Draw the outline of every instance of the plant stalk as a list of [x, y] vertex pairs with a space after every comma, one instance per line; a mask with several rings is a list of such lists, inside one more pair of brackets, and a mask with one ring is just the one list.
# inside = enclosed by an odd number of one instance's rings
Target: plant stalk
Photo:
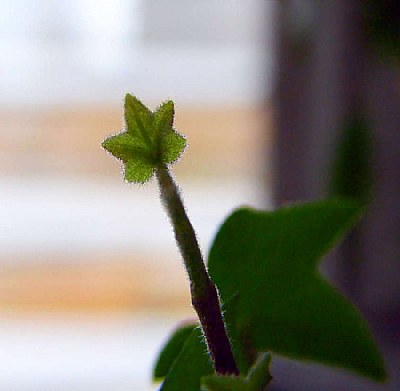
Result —
[[161, 199], [169, 217], [174, 230], [175, 238], [184, 262], [190, 281], [191, 298], [193, 306], [198, 315], [203, 332], [214, 367], [217, 374], [232, 375], [240, 375], [234, 358], [231, 345], [227, 334], [221, 308], [219, 297], [216, 288], [207, 271], [193, 227], [187, 215], [176, 184], [169, 171], [166, 166], [160, 166], [157, 170], [156, 174], [159, 184]]

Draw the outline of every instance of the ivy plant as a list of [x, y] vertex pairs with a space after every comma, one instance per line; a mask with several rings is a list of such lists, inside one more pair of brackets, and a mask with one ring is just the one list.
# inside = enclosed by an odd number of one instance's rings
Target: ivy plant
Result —
[[336, 198], [289, 206], [273, 211], [265, 211], [248, 208], [238, 208], [223, 222], [211, 247], [206, 266], [192, 225], [188, 217], [176, 184], [171, 173], [171, 167], [181, 156], [186, 146], [186, 138], [174, 129], [174, 103], [168, 100], [153, 112], [134, 96], [127, 94], [125, 98], [124, 129], [118, 134], [109, 137], [101, 144], [112, 155], [122, 161], [125, 181], [143, 184], [155, 177], [158, 182], [161, 200], [170, 219], [178, 246], [189, 278], [192, 304], [198, 315], [198, 322], [177, 327], [161, 350], [154, 368], [153, 379], [161, 382], [160, 391], [264, 391], [272, 379], [270, 372], [271, 355], [275, 354], [295, 359], [308, 360], [345, 369], [377, 381], [383, 381], [386, 376], [384, 363], [366, 322], [356, 308], [319, 273], [318, 266], [323, 256], [339, 242], [361, 217], [364, 207], [354, 199]]

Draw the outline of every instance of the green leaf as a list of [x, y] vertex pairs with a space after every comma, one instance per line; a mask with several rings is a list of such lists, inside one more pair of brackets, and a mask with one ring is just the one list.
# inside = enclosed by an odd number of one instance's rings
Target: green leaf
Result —
[[172, 101], [167, 101], [158, 108], [154, 115], [155, 126], [158, 134], [160, 134], [161, 151], [163, 163], [168, 164], [174, 163], [180, 156], [183, 152], [186, 146], [186, 139], [180, 134], [173, 129], [174, 105]]
[[122, 133], [108, 137], [101, 145], [115, 157], [123, 162], [124, 166], [124, 176], [127, 181], [137, 183], [144, 183], [150, 180], [158, 167], [173, 163], [180, 157], [184, 150], [186, 145], [186, 139], [173, 128], [174, 110], [174, 105], [172, 101], [168, 101], [164, 103], [153, 113], [137, 98], [127, 93], [124, 105], [125, 111], [124, 115], [126, 128]]
[[204, 376], [214, 373], [213, 367], [207, 352], [206, 346], [204, 342], [201, 330], [197, 328], [195, 328], [187, 339], [182, 349], [169, 371], [159, 391], [179, 391], [183, 390], [188, 391], [200, 391], [200, 379]]
[[167, 342], [161, 350], [153, 371], [153, 380], [157, 381], [164, 378], [168, 373], [172, 366], [175, 360], [183, 348], [184, 344], [189, 337], [193, 331], [198, 326], [193, 324], [187, 324], [177, 328], [169, 338]]
[[201, 381], [202, 383], [201, 391], [248, 391], [248, 383], [245, 378], [239, 377], [220, 376], [212, 375], [214, 376], [203, 377]]
[[186, 146], [186, 139], [181, 135], [173, 131], [169, 131], [163, 136], [162, 140], [163, 150], [163, 161], [165, 164], [169, 164], [173, 163], [179, 159], [184, 150]]
[[125, 111], [124, 116], [128, 133], [136, 140], [146, 146], [151, 151], [155, 137], [155, 131], [153, 125], [153, 114], [139, 99], [127, 93], [125, 97], [124, 107]]
[[[228, 320], [228, 328], [234, 328], [235, 335], [246, 335], [250, 344], [258, 351], [271, 351], [291, 358], [312, 360], [348, 369], [376, 380], [383, 380], [385, 376], [384, 364], [365, 321], [352, 304], [329, 284], [317, 271], [318, 261], [344, 234], [360, 216], [361, 209], [356, 203], [342, 200], [328, 200], [283, 208], [273, 212], [259, 211], [247, 208], [237, 210], [228, 218], [219, 230], [209, 255], [209, 271], [221, 294], [227, 319], [235, 319], [233, 326]], [[237, 299], [234, 306], [229, 305], [229, 300], [236, 295]]]
[[170, 130], [173, 126], [173, 121], [175, 112], [174, 105], [173, 101], [167, 101], [162, 104], [159, 107], [156, 111], [154, 115], [154, 119], [158, 133], [164, 133]]
[[271, 360], [271, 355], [268, 353], [263, 353], [258, 360], [255, 366], [251, 370], [247, 377], [219, 376], [216, 375], [206, 376], [202, 378], [202, 390], [207, 391], [264, 391], [265, 388], [272, 379], [270, 374], [269, 367]]
[[150, 180], [154, 173], [155, 169], [153, 165], [144, 159], [140, 160], [129, 160], [125, 163], [124, 172], [124, 177], [128, 182], [139, 183], [144, 183]]
[[[196, 325], [188, 325], [179, 328], [173, 333], [166, 344], [162, 349], [153, 372], [153, 380], [160, 380], [160, 378], [166, 377], [166, 382], [160, 389], [169, 391], [174, 390], [181, 390], [184, 384], [186, 390], [189, 384], [191, 388], [188, 389], [200, 391], [200, 381], [202, 376], [215, 373], [211, 362], [208, 357], [207, 350], [201, 331]], [[254, 351], [254, 360], [248, 360], [247, 352], [245, 344], [246, 339], [241, 340], [237, 339], [235, 335], [229, 329], [229, 334], [231, 342], [236, 350], [235, 355], [236, 361], [239, 357], [243, 360], [242, 364], [245, 369], [242, 373], [247, 374], [248, 370], [256, 360], [258, 353]], [[226, 304], [234, 305], [238, 300], [231, 300]], [[185, 380], [185, 376], [189, 379], [189, 383]], [[239, 356], [243, 351], [243, 357]], [[188, 362], [194, 364], [188, 366]]]

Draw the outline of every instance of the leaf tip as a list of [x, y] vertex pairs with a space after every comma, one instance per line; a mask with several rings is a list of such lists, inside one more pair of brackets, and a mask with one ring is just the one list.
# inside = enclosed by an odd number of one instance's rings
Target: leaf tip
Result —
[[138, 99], [132, 94], [128, 92], [125, 95], [124, 99], [124, 103], [127, 104], [136, 100], [137, 101]]
[[370, 365], [363, 368], [359, 373], [364, 376], [365, 376], [378, 383], [385, 383], [388, 379], [388, 375], [383, 357], [377, 348], [373, 359], [374, 362]]
[[110, 137], [105, 138], [102, 142], [101, 144], [102, 148], [108, 152], [109, 153], [111, 153], [109, 149], [109, 141], [112, 136], [108, 136]]
[[125, 112], [125, 116], [128, 111], [132, 110], [132, 108], [135, 102], [135, 100], [137, 100], [137, 98], [135, 98], [135, 96], [129, 93], [126, 93], [123, 102]]
[[171, 113], [171, 111], [174, 115], [175, 111], [175, 105], [173, 101], [174, 100], [168, 99], [166, 100], [160, 104], [156, 111], [158, 111], [162, 108]]

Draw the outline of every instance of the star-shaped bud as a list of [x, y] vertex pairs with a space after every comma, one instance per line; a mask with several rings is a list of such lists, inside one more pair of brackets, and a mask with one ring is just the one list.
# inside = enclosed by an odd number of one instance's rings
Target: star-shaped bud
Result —
[[182, 154], [186, 146], [186, 139], [173, 128], [174, 112], [174, 103], [170, 100], [163, 103], [153, 112], [146, 107], [139, 99], [127, 93], [125, 97], [124, 110], [125, 127], [121, 133], [109, 137], [103, 141], [102, 146], [115, 157], [123, 162], [124, 176], [128, 182], [139, 183], [144, 183], [150, 180], [158, 167], [164, 166], [174, 163]]

